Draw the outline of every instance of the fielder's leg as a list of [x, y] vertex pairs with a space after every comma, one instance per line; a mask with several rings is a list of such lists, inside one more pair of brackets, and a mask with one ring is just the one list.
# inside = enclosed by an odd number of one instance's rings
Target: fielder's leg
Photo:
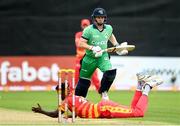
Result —
[[137, 86], [132, 100], [131, 104], [131, 108], [135, 108], [136, 105], [142, 95], [142, 88], [144, 84], [143, 83], [140, 76], [138, 75], [140, 74], [135, 75], [137, 76], [138, 85]]
[[96, 69], [93, 74], [91, 79], [91, 83], [95, 86], [97, 92], [99, 90], [100, 86], [100, 79], [98, 77], [98, 73], [97, 69]]
[[75, 73], [75, 84], [79, 83], [78, 82], [80, 69], [81, 68], [80, 59], [78, 57], [76, 60]]
[[139, 99], [134, 109], [134, 116], [139, 117], [143, 117], [148, 105], [148, 95], [152, 88], [157, 86], [163, 83], [163, 81], [160, 77], [153, 75], [154, 76], [148, 75], [137, 75], [138, 79], [142, 82], [142, 95]]

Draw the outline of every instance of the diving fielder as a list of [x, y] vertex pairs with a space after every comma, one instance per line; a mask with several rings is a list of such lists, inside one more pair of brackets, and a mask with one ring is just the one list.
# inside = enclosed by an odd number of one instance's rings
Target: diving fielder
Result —
[[[131, 103], [131, 107], [122, 105], [118, 103], [114, 102], [110, 100], [102, 100], [99, 102], [95, 104], [89, 101], [83, 97], [79, 96], [75, 96], [75, 115], [81, 118], [122, 118], [139, 117], [143, 117], [147, 109], [148, 105], [148, 95], [151, 89], [156, 86], [157, 86], [163, 83], [162, 79], [156, 76], [145, 75], [141, 74], [137, 74], [138, 82], [137, 88], [135, 92], [134, 96]], [[61, 85], [62, 95], [62, 99], [64, 99], [62, 104], [59, 109], [56, 110], [51, 112], [48, 112], [42, 109], [40, 105], [38, 103], [38, 107], [32, 107], [32, 111], [36, 112], [37, 113], [41, 113], [51, 117], [57, 118], [58, 116], [58, 112], [59, 110], [63, 112], [64, 112], [65, 108], [65, 102], [68, 101], [68, 107], [71, 112], [72, 110], [72, 96], [70, 93], [65, 99], [65, 91], [64, 93], [65, 88], [64, 84]]]

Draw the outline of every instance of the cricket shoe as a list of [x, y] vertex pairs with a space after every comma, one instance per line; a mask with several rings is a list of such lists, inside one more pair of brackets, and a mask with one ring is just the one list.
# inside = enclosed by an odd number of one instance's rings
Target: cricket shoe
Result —
[[142, 91], [143, 89], [143, 87], [146, 81], [149, 77], [150, 77], [152, 76], [142, 73], [138, 73], [136, 74], [138, 82], [137, 89], [135, 90]]
[[152, 89], [153, 88], [157, 86], [162, 84], [163, 82], [163, 80], [158, 76], [155, 75], [151, 76], [144, 80], [144, 86], [143, 84], [142, 89], [144, 89], [145, 85], [149, 85]]
[[104, 93], [103, 91], [101, 95], [102, 99], [103, 100], [109, 100], [109, 97], [106, 91]]
[[138, 73], [136, 74], [138, 81], [138, 82], [142, 83], [140, 82], [146, 82], [148, 79], [149, 77], [150, 79], [151, 75], [140, 73]]

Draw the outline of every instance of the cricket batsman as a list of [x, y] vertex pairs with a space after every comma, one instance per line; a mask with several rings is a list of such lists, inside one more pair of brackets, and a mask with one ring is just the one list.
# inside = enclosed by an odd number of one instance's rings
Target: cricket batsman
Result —
[[[115, 78], [116, 74], [116, 69], [112, 69], [112, 66], [110, 62], [109, 56], [107, 52], [102, 52], [102, 50], [107, 49], [107, 45], [109, 40], [111, 42], [113, 46], [118, 46], [119, 44], [116, 39], [113, 33], [113, 29], [111, 25], [107, 24], [106, 23], [107, 19], [107, 15], [105, 10], [102, 8], [95, 8], [92, 14], [92, 20], [93, 24], [86, 27], [83, 31], [81, 38], [80, 37], [79, 47], [86, 49], [86, 53], [83, 59], [82, 58], [82, 63], [80, 71], [80, 77], [77, 86], [76, 85], [75, 95], [79, 96], [86, 97], [90, 84], [90, 80], [92, 76], [92, 75], [97, 68], [99, 68], [102, 73], [103, 71], [103, 76], [102, 78], [100, 87], [98, 92], [101, 94], [102, 98], [108, 100], [109, 98], [107, 94], [108, 91]], [[122, 51], [116, 51], [117, 54], [121, 55], [125, 55], [128, 53], [127, 49]]]
[[[99, 103], [95, 104], [87, 100], [83, 97], [79, 96], [75, 96], [75, 115], [81, 118], [122, 118], [139, 117], [143, 117], [147, 109], [148, 105], [148, 95], [151, 89], [163, 83], [162, 79], [157, 76], [153, 75], [153, 76], [141, 74], [137, 74], [138, 83], [137, 88], [135, 92], [134, 96], [131, 103], [131, 106], [125, 106], [118, 103], [114, 102], [110, 100], [101, 100]], [[51, 117], [57, 118], [58, 116], [58, 109], [54, 111], [50, 112], [48, 112], [42, 109], [40, 105], [38, 103], [38, 107], [32, 107], [32, 111], [36, 112], [37, 113], [41, 113]], [[60, 107], [60, 109], [63, 113], [64, 109], [64, 103], [67, 99], [68, 101], [68, 107], [71, 112], [72, 110], [71, 111], [72, 105], [72, 96], [73, 95], [69, 94], [65, 99]], [[62, 83], [62, 87], [61, 90], [65, 90], [64, 89], [64, 87]], [[62, 91], [62, 96], [64, 96], [63, 94], [64, 92]]]

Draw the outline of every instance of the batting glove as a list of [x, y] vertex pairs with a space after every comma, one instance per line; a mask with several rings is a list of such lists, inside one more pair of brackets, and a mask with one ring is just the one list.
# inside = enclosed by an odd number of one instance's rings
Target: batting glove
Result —
[[92, 46], [91, 49], [95, 55], [95, 57], [99, 57], [102, 56], [102, 49], [98, 46]]
[[95, 55], [95, 57], [101, 57], [103, 53], [102, 52], [101, 50], [100, 52], [96, 52]]
[[[121, 51], [117, 51], [115, 52], [119, 55], [127, 55], [128, 54], [128, 50], [126, 49], [125, 49]], [[126, 42], [121, 43], [119, 46], [125, 46], [129, 44]]]
[[127, 42], [123, 42], [119, 45], [121, 46], [125, 46], [129, 44]]
[[128, 50], [126, 49], [125, 49], [121, 51], [117, 51], [115, 52], [119, 55], [127, 55], [128, 54]]

